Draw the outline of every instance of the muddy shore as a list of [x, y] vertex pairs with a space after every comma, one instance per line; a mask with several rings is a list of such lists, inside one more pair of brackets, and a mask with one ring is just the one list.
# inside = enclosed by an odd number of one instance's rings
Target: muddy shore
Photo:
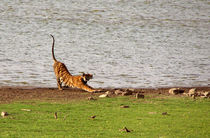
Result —
[[[91, 96], [93, 97], [97, 97], [107, 91], [109, 91], [113, 92], [118, 89], [119, 90], [126, 90], [126, 88], [108, 88], [104, 89], [104, 92], [96, 93], [89, 93], [82, 90], [77, 89], [67, 88], [62, 91], [60, 91], [56, 88], [47, 88], [27, 87], [11, 87], [3, 86], [5, 87], [0, 87], [0, 104], [9, 103], [17, 101], [33, 100], [54, 101], [66, 101], [66, 102], [74, 100], [79, 100], [86, 99]], [[141, 93], [145, 95], [170, 95], [168, 92], [171, 87], [169, 88], [157, 88], [155, 89], [151, 88], [152, 89], [145, 88], [133, 89], [131, 90], [135, 93]], [[199, 91], [210, 91], [210, 87], [182, 87], [181, 89], [185, 91], [189, 91], [189, 89], [194, 88], [195, 88]]]

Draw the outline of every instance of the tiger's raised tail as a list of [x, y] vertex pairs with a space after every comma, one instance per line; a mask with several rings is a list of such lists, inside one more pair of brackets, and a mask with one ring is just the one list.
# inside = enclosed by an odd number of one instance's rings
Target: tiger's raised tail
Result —
[[50, 36], [53, 38], [52, 49], [52, 53], [53, 59], [56, 63], [57, 61], [54, 54], [54, 46], [55, 40], [53, 35]]

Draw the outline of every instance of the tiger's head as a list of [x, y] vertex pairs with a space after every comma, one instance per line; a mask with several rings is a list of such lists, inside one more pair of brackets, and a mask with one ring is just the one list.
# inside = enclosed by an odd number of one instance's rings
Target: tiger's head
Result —
[[88, 81], [93, 78], [93, 75], [88, 73], [87, 74], [83, 72], [80, 73], [82, 73], [82, 77], [84, 82], [87, 83], [87, 81]]

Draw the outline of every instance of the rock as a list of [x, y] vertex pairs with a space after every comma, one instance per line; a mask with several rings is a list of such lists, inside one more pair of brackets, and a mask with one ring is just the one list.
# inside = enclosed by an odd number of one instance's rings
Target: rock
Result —
[[162, 115], [168, 115], [168, 113], [167, 112], [163, 112]]
[[209, 98], [206, 96], [199, 96], [202, 98]]
[[122, 106], [119, 107], [121, 108], [128, 108], [130, 107], [126, 105], [122, 105]]
[[108, 94], [103, 94], [98, 97], [102, 98], [109, 97]]
[[188, 96], [188, 93], [183, 93], [183, 95]]
[[204, 92], [203, 95], [207, 97], [210, 97], [210, 92]]
[[116, 95], [120, 95], [124, 92], [120, 90], [115, 90], [115, 92], [114, 92]]
[[156, 114], [158, 112], [150, 112], [147, 114]]
[[131, 88], [130, 89], [126, 89], [126, 91], [129, 91], [134, 92], [136, 90]]
[[171, 88], [170, 90], [169, 88], [169, 93], [175, 95], [182, 93], [184, 93], [184, 90], [183, 90], [179, 88]]
[[124, 128], [119, 130], [120, 131], [131, 132], [133, 130], [128, 130], [125, 126]]
[[125, 127], [126, 128], [124, 128], [126, 132], [132, 132], [129, 130]]
[[106, 91], [105, 94], [112, 95], [114, 94], [114, 92]]
[[174, 94], [174, 90], [178, 89], [176, 88], [171, 88], [170, 90], [169, 88], [169, 93], [172, 94]]
[[122, 96], [132, 95], [132, 92], [130, 91], [125, 91], [127, 92], [122, 92]]
[[197, 92], [197, 89], [195, 88], [191, 89], [190, 89], [188, 93], [189, 94], [187, 95], [192, 97], [194, 95], [195, 96]]
[[57, 116], [57, 112], [54, 113], [54, 118], [57, 119], [58, 117]]
[[91, 97], [86, 98], [89, 100], [96, 100], [94, 98], [90, 96]]
[[132, 94], [135, 92], [135, 89], [126, 89], [125, 91]]
[[6, 112], [1, 112], [1, 116], [4, 117], [10, 115]]
[[140, 99], [140, 98], [144, 99], [144, 95], [139, 93], [136, 93], [135, 97], [137, 98], [135, 99]]
[[93, 119], [97, 116], [95, 115], [91, 116], [91, 118]]
[[22, 111], [26, 111], [30, 112], [32, 110], [30, 109], [21, 109]]

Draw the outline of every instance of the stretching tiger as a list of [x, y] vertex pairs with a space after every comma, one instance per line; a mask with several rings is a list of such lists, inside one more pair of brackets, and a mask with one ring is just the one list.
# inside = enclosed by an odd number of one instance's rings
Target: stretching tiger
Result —
[[96, 92], [97, 90], [93, 88], [88, 85], [87, 86], [87, 81], [88, 81], [93, 78], [93, 76], [92, 74], [88, 74], [82, 73], [82, 75], [75, 76], [71, 75], [64, 63], [57, 61], [54, 54], [54, 46], [55, 40], [53, 36], [53, 35], [50, 36], [53, 38], [52, 49], [52, 56], [54, 61], [54, 65], [53, 66], [57, 82], [57, 85], [59, 90], [63, 90], [62, 87], [62, 83], [66, 84], [65, 85], [70, 87], [82, 89], [89, 92]]

